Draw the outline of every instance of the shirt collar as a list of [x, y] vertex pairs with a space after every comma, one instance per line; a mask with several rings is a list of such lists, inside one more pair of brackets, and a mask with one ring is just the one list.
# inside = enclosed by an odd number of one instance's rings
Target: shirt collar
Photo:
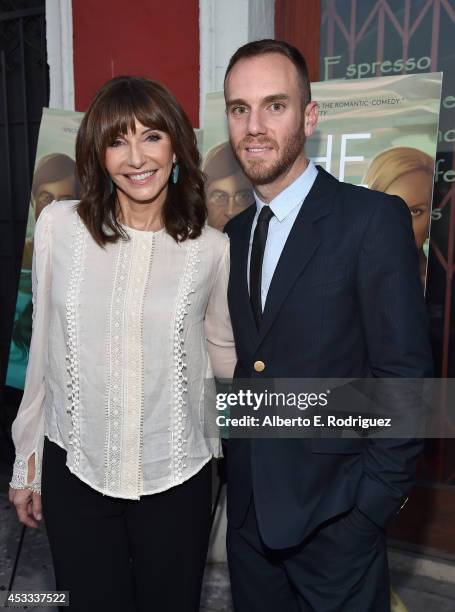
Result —
[[[313, 162], [310, 160], [304, 172], [298, 177], [272, 200], [269, 205], [276, 218], [281, 222], [292, 212], [297, 205], [301, 205], [310, 191], [318, 172]], [[265, 204], [259, 197], [255, 191], [254, 193], [257, 211], [259, 213]]]

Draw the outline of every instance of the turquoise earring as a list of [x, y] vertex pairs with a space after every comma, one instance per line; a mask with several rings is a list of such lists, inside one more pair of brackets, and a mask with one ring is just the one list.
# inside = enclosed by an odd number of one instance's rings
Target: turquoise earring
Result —
[[177, 161], [173, 166], [172, 173], [172, 181], [175, 185], [177, 183], [179, 174], [179, 165]]

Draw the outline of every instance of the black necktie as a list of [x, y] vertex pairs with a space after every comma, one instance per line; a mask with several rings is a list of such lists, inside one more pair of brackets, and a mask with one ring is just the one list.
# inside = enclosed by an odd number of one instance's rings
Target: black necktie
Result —
[[250, 260], [250, 301], [258, 330], [262, 319], [262, 301], [261, 297], [262, 269], [264, 251], [267, 238], [269, 224], [270, 220], [274, 215], [269, 206], [265, 204], [262, 208], [258, 218], [254, 234]]

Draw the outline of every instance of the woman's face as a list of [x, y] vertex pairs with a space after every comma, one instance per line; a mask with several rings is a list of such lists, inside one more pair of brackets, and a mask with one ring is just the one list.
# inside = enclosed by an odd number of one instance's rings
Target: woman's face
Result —
[[253, 190], [249, 181], [241, 172], [239, 172], [220, 179], [208, 183], [207, 192], [208, 222], [211, 226], [222, 231], [226, 223], [232, 218], [244, 210], [254, 202]]
[[170, 136], [165, 132], [147, 127], [135, 120], [135, 133], [130, 131], [125, 135], [120, 135], [107, 147], [105, 157], [105, 167], [116, 188], [120, 204], [145, 203], [156, 202], [162, 205], [166, 198], [168, 187], [168, 182], [175, 156], [172, 149]]
[[432, 188], [433, 186], [431, 174], [424, 171], [412, 171], [404, 174], [391, 183], [386, 192], [388, 194], [400, 196], [406, 203], [411, 212], [413, 229], [417, 248], [421, 249], [429, 234], [431, 207]]

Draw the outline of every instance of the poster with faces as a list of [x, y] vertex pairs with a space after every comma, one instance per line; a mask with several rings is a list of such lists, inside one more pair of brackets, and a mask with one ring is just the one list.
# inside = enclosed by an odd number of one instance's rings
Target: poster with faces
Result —
[[21, 389], [24, 385], [31, 333], [32, 299], [31, 272], [33, 252], [33, 235], [36, 221], [44, 208], [53, 201], [78, 199], [80, 195], [80, 188], [76, 173], [75, 156], [75, 142], [77, 133], [83, 114], [74, 112], [44, 108], [42, 117], [37, 147], [30, 199], [30, 203], [15, 313], [6, 381], [6, 385]]
[[[435, 157], [438, 138], [438, 127], [442, 82], [442, 73], [429, 73], [353, 80], [332, 80], [311, 84], [312, 99], [319, 103], [319, 121], [315, 133], [305, 142], [305, 152], [308, 157], [340, 180], [400, 196], [407, 204], [411, 214], [416, 245], [419, 251], [422, 285], [425, 286]], [[206, 100], [203, 145], [204, 163], [206, 167], [209, 217], [215, 220], [214, 224], [219, 227], [241, 210], [233, 207], [237, 193], [244, 191], [247, 180], [231, 154], [232, 172], [225, 160], [229, 146], [224, 97], [223, 92], [209, 93]], [[226, 206], [218, 205], [218, 201], [227, 202]], [[219, 157], [219, 165], [213, 162]], [[218, 194], [224, 191], [222, 199]]]

